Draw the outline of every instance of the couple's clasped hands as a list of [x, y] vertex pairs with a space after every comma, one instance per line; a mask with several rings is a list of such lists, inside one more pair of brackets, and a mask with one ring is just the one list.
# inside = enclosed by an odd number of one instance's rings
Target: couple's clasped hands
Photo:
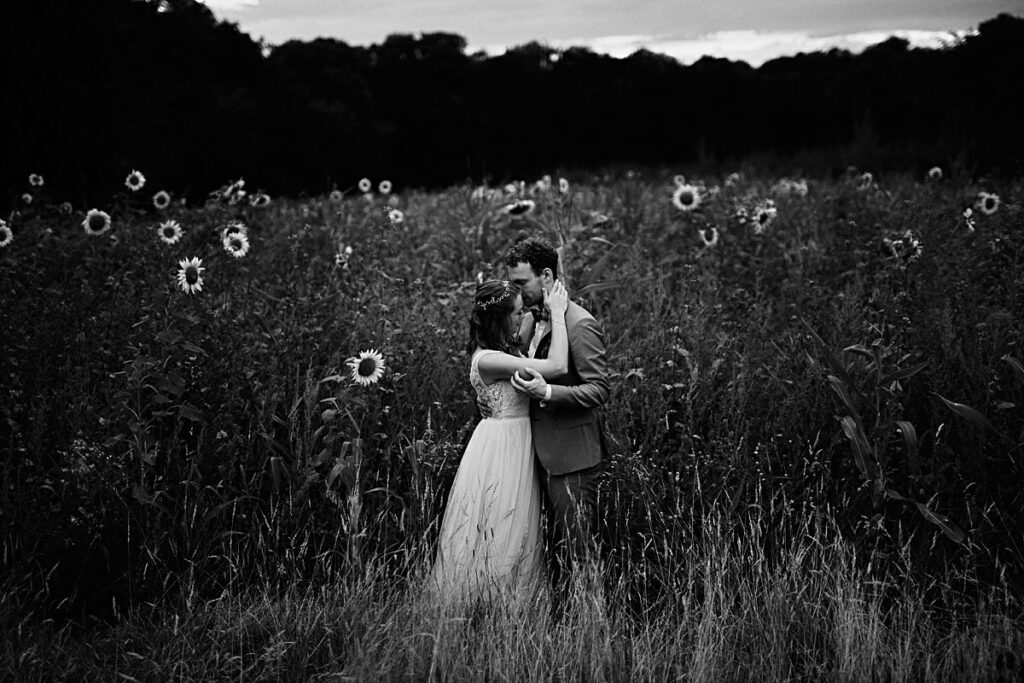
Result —
[[[516, 372], [511, 376], [510, 381], [514, 388], [537, 399], [544, 399], [546, 395], [547, 382], [541, 374], [532, 368], [528, 367]], [[568, 306], [568, 294], [564, 284], [560, 281], [556, 280], [549, 291], [545, 292], [544, 301], [544, 307], [548, 310], [552, 324], [564, 324], [564, 316]]]

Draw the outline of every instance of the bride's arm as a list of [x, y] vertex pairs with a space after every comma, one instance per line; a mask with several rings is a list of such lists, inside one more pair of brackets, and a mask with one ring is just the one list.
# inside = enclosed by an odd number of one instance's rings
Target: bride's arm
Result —
[[568, 302], [568, 296], [561, 282], [556, 282], [547, 298], [551, 308], [551, 345], [546, 359], [530, 358], [503, 353], [494, 353], [482, 355], [478, 362], [478, 370], [484, 382], [490, 382], [511, 377], [515, 372], [529, 368], [536, 370], [547, 380], [558, 378], [568, 372], [568, 336], [565, 321], [565, 313]]

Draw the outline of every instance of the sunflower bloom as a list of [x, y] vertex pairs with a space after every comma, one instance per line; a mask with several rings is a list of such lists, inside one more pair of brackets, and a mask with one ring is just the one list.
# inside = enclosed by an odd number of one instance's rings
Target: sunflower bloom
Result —
[[354, 251], [352, 245], [345, 246], [339, 245], [339, 249], [335, 256], [335, 265], [348, 270], [349, 265], [349, 261]]
[[941, 168], [937, 166], [930, 168], [927, 175], [929, 179], [933, 181], [937, 181], [942, 179], [943, 173]]
[[44, 180], [42, 176], [34, 173], [29, 175], [29, 184], [33, 187], [42, 187], [44, 184]]
[[158, 229], [158, 233], [160, 238], [165, 244], [172, 245], [178, 242], [181, 238], [183, 234], [182, 228], [178, 222], [174, 220], [170, 220], [161, 223]]
[[22, 201], [26, 204], [31, 204], [34, 198], [32, 194], [25, 192], [27, 193], [23, 193], [21, 197]]
[[223, 229], [221, 234], [222, 240], [226, 240], [230, 236], [240, 234], [247, 237], [248, 233], [248, 229], [246, 225], [238, 221], [234, 221], [227, 224]]
[[863, 172], [857, 179], [856, 186], [857, 184], [857, 189], [862, 191], [870, 189], [874, 184], [873, 174], [870, 172]]
[[241, 258], [246, 255], [250, 247], [250, 243], [245, 233], [235, 233], [224, 237], [223, 244], [225, 251], [235, 258]]
[[345, 361], [351, 371], [352, 380], [364, 387], [378, 382], [384, 374], [385, 364], [382, 356], [376, 349], [361, 352], [357, 357], [350, 358]]
[[404, 213], [400, 210], [396, 208], [391, 208], [387, 213], [388, 220], [394, 225], [401, 224], [404, 220]]
[[688, 212], [693, 210], [701, 203], [701, 197], [698, 188], [689, 184], [684, 184], [676, 187], [672, 199], [673, 203], [678, 209]]
[[505, 206], [502, 210], [505, 213], [516, 218], [525, 216], [530, 214], [535, 210], [536, 204], [533, 200], [527, 199], [522, 199]]
[[335, 189], [330, 192], [329, 199], [331, 203], [337, 204], [341, 202], [343, 198], [343, 194], [339, 189]]
[[978, 196], [978, 205], [981, 211], [987, 215], [994, 215], [999, 208], [1001, 201], [999, 196], [994, 193], [980, 192]]
[[250, 205], [256, 208], [266, 208], [271, 202], [270, 196], [261, 192], [254, 195], [250, 198]]
[[767, 199], [754, 208], [753, 217], [754, 230], [755, 234], [763, 234], [774, 220], [777, 214], [777, 209], [773, 200]]
[[360, 191], [365, 194], [370, 192], [372, 188], [372, 183], [369, 178], [363, 177], [358, 183], [358, 187]]
[[161, 190], [154, 195], [152, 200], [155, 208], [159, 210], [164, 210], [170, 205], [171, 199], [169, 194], [165, 191]]
[[973, 233], [976, 229], [975, 222], [973, 215], [973, 211], [971, 207], [966, 207], [962, 214], [964, 221], [965, 226], [969, 231]]
[[111, 219], [108, 213], [96, 209], [92, 209], [88, 211], [86, 216], [82, 223], [85, 232], [91, 236], [96, 236], [101, 235], [108, 231], [111, 227]]
[[134, 192], [140, 191], [145, 184], [146, 180], [143, 174], [136, 170], [132, 170], [126, 178], [125, 185], [128, 189]]
[[0, 219], [0, 248], [8, 246], [13, 240], [13, 233], [11, 229], [3, 219]]
[[385, 195], [389, 194], [392, 190], [392, 183], [388, 180], [385, 179], [380, 182], [378, 188], [379, 192]]
[[707, 231], [703, 229], [698, 230], [699, 235], [705, 247], [710, 248], [718, 245], [719, 235], [717, 228], [713, 227], [710, 229], [711, 237], [706, 236]]
[[559, 185], [559, 192], [562, 194], [568, 194], [570, 187], [569, 181], [563, 177], [559, 179], [558, 183]]
[[191, 295], [202, 290], [203, 280], [201, 274], [204, 269], [201, 265], [201, 259], [194, 257], [190, 259], [183, 259], [179, 261], [179, 269], [177, 273], [177, 281], [182, 290], [187, 294]]

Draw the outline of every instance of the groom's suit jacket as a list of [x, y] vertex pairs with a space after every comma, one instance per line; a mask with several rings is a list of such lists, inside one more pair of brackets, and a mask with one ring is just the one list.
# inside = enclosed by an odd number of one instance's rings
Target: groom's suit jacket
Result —
[[[531, 400], [530, 411], [534, 447], [538, 458], [546, 470], [553, 475], [566, 474], [598, 465], [607, 454], [607, 450], [600, 407], [607, 401], [610, 392], [605, 345], [602, 331], [594, 317], [582, 307], [570, 301], [565, 315], [569, 346], [568, 373], [549, 382], [552, 386], [552, 398], [542, 406], [538, 400]], [[546, 358], [550, 347], [551, 339], [549, 331], [539, 342], [535, 357]]]

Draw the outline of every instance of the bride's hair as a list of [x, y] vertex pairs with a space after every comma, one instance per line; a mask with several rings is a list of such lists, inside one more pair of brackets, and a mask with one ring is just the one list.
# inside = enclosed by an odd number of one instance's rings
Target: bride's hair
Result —
[[472, 311], [470, 316], [468, 352], [472, 354], [477, 348], [497, 350], [516, 355], [515, 335], [510, 335], [508, 329], [508, 320], [514, 309], [516, 297], [519, 293], [519, 287], [509, 281], [495, 280], [487, 280], [477, 286]]

